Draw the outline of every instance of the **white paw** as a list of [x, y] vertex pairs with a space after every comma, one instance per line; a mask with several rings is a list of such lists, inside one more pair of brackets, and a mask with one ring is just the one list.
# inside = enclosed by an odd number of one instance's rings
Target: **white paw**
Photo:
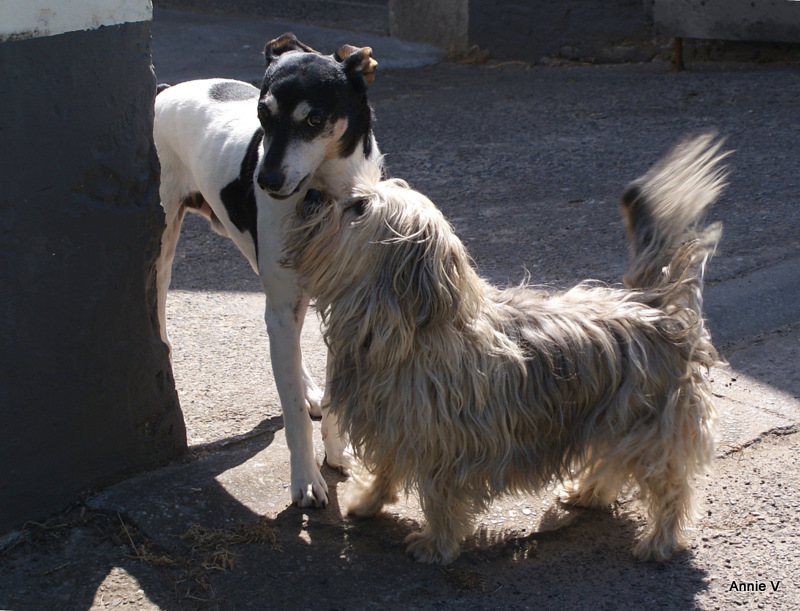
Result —
[[654, 530], [641, 539], [634, 547], [633, 554], [636, 559], [644, 562], [649, 561], [665, 562], [683, 547], [678, 543], [674, 534], [668, 531], [664, 531]]
[[562, 504], [580, 506], [582, 498], [581, 491], [572, 482], [568, 482], [556, 487], [555, 494], [557, 498]]
[[357, 463], [353, 454], [349, 447], [343, 444], [337, 443], [325, 443], [325, 448], [326, 456], [325, 460], [329, 467], [339, 472], [343, 475], [348, 477], [354, 473]]
[[295, 469], [292, 469], [291, 488], [292, 501], [299, 507], [318, 507], [323, 508], [327, 507], [328, 501], [328, 486], [314, 461], [313, 468], [299, 469], [299, 473], [295, 476]]
[[405, 539], [407, 546], [406, 551], [414, 557], [417, 561], [425, 563], [446, 565], [454, 561], [460, 555], [460, 547], [459, 543], [446, 540], [433, 534], [429, 527], [425, 527], [422, 531], [409, 534]]
[[344, 475], [347, 476], [352, 475], [355, 462], [352, 452], [347, 443], [347, 437], [340, 431], [336, 416], [327, 408], [322, 410], [322, 420], [320, 429], [326, 456], [326, 461], [331, 468], [338, 470]]
[[601, 491], [594, 485], [582, 486], [577, 482], [566, 482], [556, 489], [556, 496], [561, 503], [568, 506], [601, 509], [608, 507], [613, 501], [613, 496], [607, 493]]
[[323, 396], [323, 392], [315, 386], [307, 386], [305, 394], [306, 406], [311, 417], [316, 419], [322, 417], [322, 412], [321, 405]]
[[380, 512], [384, 505], [383, 500], [379, 497], [364, 493], [361, 497], [355, 500], [347, 506], [347, 514], [363, 518], [370, 518], [375, 516]]

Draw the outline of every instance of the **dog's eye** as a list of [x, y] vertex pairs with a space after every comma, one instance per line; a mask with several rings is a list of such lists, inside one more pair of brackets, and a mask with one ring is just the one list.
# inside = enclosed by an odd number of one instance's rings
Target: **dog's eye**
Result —
[[306, 120], [307, 124], [312, 127], [317, 127], [322, 123], [322, 119], [321, 115], [314, 113], [309, 114]]
[[351, 201], [348, 205], [346, 211], [352, 211], [357, 216], [362, 216], [365, 212], [366, 208], [368, 204], [368, 200], [363, 198]]

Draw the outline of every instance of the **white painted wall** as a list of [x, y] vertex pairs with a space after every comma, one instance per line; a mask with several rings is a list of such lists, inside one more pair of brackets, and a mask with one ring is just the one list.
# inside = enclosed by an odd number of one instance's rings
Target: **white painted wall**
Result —
[[102, 26], [116, 25], [133, 22], [150, 21], [152, 17], [152, 0], [0, 0], [0, 42], [10, 39], [20, 39], [56, 35], [68, 32], [97, 29]]

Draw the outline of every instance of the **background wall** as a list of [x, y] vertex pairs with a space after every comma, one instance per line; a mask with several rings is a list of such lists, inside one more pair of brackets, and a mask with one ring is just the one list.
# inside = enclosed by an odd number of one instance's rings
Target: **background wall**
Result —
[[709, 2], [705, 0], [655, 0], [653, 9], [656, 31], [665, 35], [691, 38], [733, 40], [738, 41], [764, 41], [794, 43], [800, 42], [800, 3], [796, 0], [725, 0], [725, 2]]
[[0, 246], [0, 533], [61, 508], [88, 489], [169, 460], [185, 450], [185, 430], [174, 387], [167, 350], [159, 338], [156, 315], [154, 262], [158, 253], [164, 218], [158, 200], [158, 165], [152, 140], [154, 81], [150, 58], [150, 4], [148, 0], [52, 0], [32, 11], [29, 0], [6, 1], [0, 35]]
[[650, 25], [650, 4], [641, 0], [539, 0], [532, 2], [521, 0], [469, 0], [469, 45], [477, 44], [495, 59], [519, 59], [538, 62], [543, 56], [556, 56], [574, 60], [589, 58], [597, 62], [645, 61], [656, 52], [648, 44], [652, 37]]

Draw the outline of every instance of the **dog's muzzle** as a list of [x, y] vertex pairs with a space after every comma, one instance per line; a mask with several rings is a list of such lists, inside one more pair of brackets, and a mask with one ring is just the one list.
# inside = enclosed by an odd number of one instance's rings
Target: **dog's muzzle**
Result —
[[275, 199], [282, 200], [286, 199], [298, 193], [305, 185], [310, 177], [310, 173], [298, 182], [297, 186], [290, 193], [280, 193], [285, 184], [286, 177], [282, 172], [278, 171], [273, 172], [262, 172], [257, 175], [256, 182], [260, 188], [264, 191], [271, 197]]

